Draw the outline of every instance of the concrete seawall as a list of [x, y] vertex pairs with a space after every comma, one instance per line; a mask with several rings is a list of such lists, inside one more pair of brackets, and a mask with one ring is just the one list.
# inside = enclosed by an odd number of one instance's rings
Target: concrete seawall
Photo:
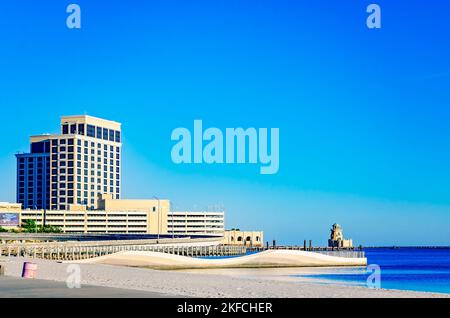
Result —
[[139, 251], [133, 251], [123, 252], [85, 260], [77, 261], [73, 263], [118, 265], [136, 267], [145, 267], [157, 269], [186, 269], [219, 268], [255, 268], [298, 267], [356, 266], [367, 266], [367, 258], [347, 258], [331, 256], [312, 252], [283, 250], [269, 250], [259, 253], [240, 257], [221, 259], [205, 259], [174, 255], [163, 253]]

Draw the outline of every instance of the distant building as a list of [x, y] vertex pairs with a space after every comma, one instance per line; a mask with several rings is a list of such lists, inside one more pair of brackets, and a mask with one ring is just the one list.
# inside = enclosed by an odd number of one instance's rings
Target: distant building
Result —
[[224, 237], [224, 212], [170, 212], [170, 201], [157, 199], [145, 200], [135, 200], [113, 199], [112, 194], [100, 196], [97, 204], [98, 210], [87, 210], [85, 206], [77, 205], [69, 205], [67, 210], [21, 209], [21, 204], [7, 203], [0, 203], [0, 226], [7, 229], [17, 228], [26, 220], [34, 220], [38, 226], [46, 225], [59, 228], [65, 233], [104, 234], [157, 234], [166, 235], [170, 234], [179, 235], [196, 235], [217, 236]]
[[87, 210], [86, 206], [78, 205], [69, 205], [66, 210], [39, 210], [25, 209], [20, 211], [20, 217], [21, 223], [25, 220], [34, 220], [37, 225], [48, 225], [60, 228], [65, 233], [106, 234], [167, 234], [167, 222], [170, 205], [170, 201], [154, 199], [150, 200], [131, 200], [113, 199], [111, 194], [106, 195], [101, 195], [96, 205], [100, 208], [96, 210]]
[[[77, 116], [62, 116], [60, 123], [60, 134], [46, 134], [30, 137], [30, 152], [17, 154], [17, 204], [3, 204], [0, 208], [0, 226], [11, 228], [18, 227], [25, 219], [33, 220], [39, 225], [47, 225], [60, 228], [64, 233], [103, 233], [126, 234], [159, 234], [224, 236], [224, 212], [170, 212], [170, 200], [121, 200], [121, 176], [122, 136], [120, 123], [85, 115]], [[262, 239], [262, 234], [241, 234], [236, 242], [258, 244]]]
[[17, 177], [16, 202], [20, 203], [24, 207], [32, 209], [50, 209], [50, 148], [50, 141], [41, 141], [43, 142], [32, 143], [30, 147], [30, 153], [20, 154], [16, 154], [17, 162]]
[[202, 235], [200, 234], [223, 236], [224, 234], [224, 212], [171, 212], [168, 216], [168, 234], [174, 234], [187, 235], [191, 234]]
[[257, 247], [264, 247], [264, 233], [261, 231], [250, 231], [230, 230], [225, 231], [224, 239], [222, 243], [225, 245], [250, 246]]
[[116, 122], [85, 115], [78, 116], [65, 116], [61, 118], [61, 134], [47, 134], [30, 137], [30, 153], [17, 155], [17, 202], [22, 204], [24, 209], [35, 209], [68, 210], [70, 205], [82, 205], [89, 209], [97, 209], [98, 195], [103, 194], [111, 194], [116, 199], [120, 199], [121, 173], [121, 124]]
[[341, 226], [336, 223], [332, 226], [330, 239], [328, 241], [328, 245], [329, 247], [338, 248], [349, 248], [353, 247], [353, 243], [352, 239], [346, 240], [344, 239], [343, 230]]

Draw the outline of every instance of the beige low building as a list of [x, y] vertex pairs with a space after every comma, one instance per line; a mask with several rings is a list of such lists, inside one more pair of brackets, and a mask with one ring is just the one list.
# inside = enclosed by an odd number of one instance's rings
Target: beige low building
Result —
[[170, 212], [168, 219], [168, 234], [191, 235], [207, 235], [224, 236], [224, 212], [189, 212]]
[[224, 212], [170, 212], [170, 201], [157, 199], [149, 200], [136, 200], [114, 199], [112, 195], [101, 195], [97, 203], [99, 210], [87, 210], [85, 206], [77, 205], [70, 205], [67, 210], [39, 210], [21, 209], [21, 204], [7, 203], [0, 203], [0, 223], [2, 219], [4, 223], [3, 228], [9, 229], [16, 228], [26, 220], [34, 220], [38, 226], [43, 224], [59, 228], [65, 233], [121, 234], [204, 235], [224, 236]]
[[22, 210], [20, 217], [21, 221], [29, 219], [35, 221], [39, 225], [44, 224], [60, 228], [65, 233], [100, 233], [123, 234], [167, 234], [167, 217], [170, 207], [170, 200], [124, 200], [113, 199], [111, 195], [103, 195], [98, 202], [99, 210], [87, 210], [82, 206], [77, 205], [69, 206], [69, 210]]
[[0, 202], [0, 212], [4, 213], [9, 212], [16, 213], [20, 212], [22, 205], [19, 203]]
[[264, 232], [260, 231], [247, 231], [233, 230], [225, 231], [223, 243], [225, 245], [241, 245], [257, 247], [264, 247]]
[[110, 195], [103, 195], [99, 201], [98, 205], [100, 211], [113, 212], [120, 213], [125, 212], [129, 215], [127, 224], [133, 226], [133, 222], [136, 224], [141, 221], [145, 213], [146, 223], [146, 233], [151, 234], [155, 233], [164, 234], [168, 233], [168, 216], [170, 209], [170, 201], [157, 199], [149, 200], [127, 199], [121, 199], [119, 200], [115, 199]]

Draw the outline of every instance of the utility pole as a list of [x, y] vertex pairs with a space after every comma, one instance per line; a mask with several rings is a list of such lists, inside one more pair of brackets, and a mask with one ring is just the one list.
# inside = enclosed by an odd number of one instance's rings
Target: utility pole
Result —
[[154, 196], [152, 197], [158, 201], [157, 221], [157, 238], [159, 241], [160, 237], [160, 199], [158, 197]]
[[170, 201], [170, 209], [172, 224], [172, 239], [174, 239], [174, 211], [172, 209], [172, 201]]

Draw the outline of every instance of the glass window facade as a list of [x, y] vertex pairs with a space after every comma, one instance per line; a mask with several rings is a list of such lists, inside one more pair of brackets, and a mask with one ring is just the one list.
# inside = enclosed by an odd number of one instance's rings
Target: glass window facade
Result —
[[120, 198], [120, 166], [121, 132], [90, 123], [68, 122], [61, 123], [61, 135], [50, 135], [48, 140], [32, 143], [30, 147], [30, 153], [17, 155], [17, 202], [22, 203], [24, 208], [51, 209], [68, 209], [70, 204], [86, 204], [88, 209], [96, 209], [99, 194], [111, 194], [115, 198]]
[[91, 125], [87, 125], [87, 136], [90, 137], [95, 137], [95, 126]]
[[17, 161], [17, 189], [16, 198], [18, 203], [21, 203], [24, 209], [49, 209], [50, 207], [49, 195], [50, 187], [50, 176], [49, 153], [31, 153], [29, 154], [20, 154], [16, 155]]

